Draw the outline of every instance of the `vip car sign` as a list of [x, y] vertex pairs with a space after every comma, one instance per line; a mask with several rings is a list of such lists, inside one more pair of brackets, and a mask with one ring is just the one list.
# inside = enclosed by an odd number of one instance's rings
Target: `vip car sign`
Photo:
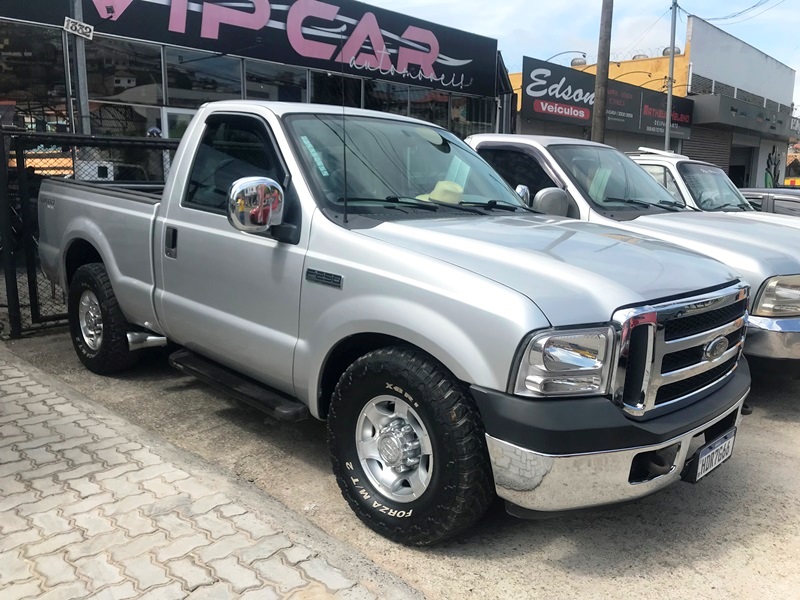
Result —
[[[83, 21], [100, 33], [104, 33], [325, 70], [483, 96], [494, 96], [497, 70], [497, 40], [444, 27], [351, 0], [248, 0], [83, 0]], [[43, 1], [23, 0], [1, 0], [0, 16], [62, 25], [67, 14], [67, 3], [62, 0], [47, 1], [48, 10], [42, 10]]]

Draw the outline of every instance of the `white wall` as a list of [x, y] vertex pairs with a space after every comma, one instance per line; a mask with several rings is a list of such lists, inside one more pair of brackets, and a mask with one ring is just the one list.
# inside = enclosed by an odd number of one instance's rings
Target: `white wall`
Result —
[[792, 105], [795, 77], [795, 71], [782, 63], [731, 35], [696, 17], [690, 17], [687, 34], [690, 51], [690, 59], [693, 73], [711, 79], [739, 88], [785, 105]]

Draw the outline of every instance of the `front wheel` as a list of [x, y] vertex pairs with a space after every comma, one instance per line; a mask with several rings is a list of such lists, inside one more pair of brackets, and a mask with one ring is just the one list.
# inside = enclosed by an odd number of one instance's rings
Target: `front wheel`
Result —
[[481, 420], [469, 391], [440, 364], [420, 351], [397, 347], [374, 351], [361, 358], [348, 368], [336, 386], [328, 419], [329, 442], [334, 472], [343, 495], [359, 518], [373, 530], [396, 542], [421, 546], [434, 544], [466, 530], [482, 516], [494, 498], [493, 480]]
[[68, 296], [68, 311], [70, 332], [74, 348], [79, 358], [86, 368], [95, 373], [105, 375], [122, 371], [131, 367], [138, 361], [138, 352], [129, 351], [127, 333], [133, 329], [125, 318], [117, 301], [104, 265], [100, 263], [92, 263], [81, 266], [75, 273], [70, 284]]

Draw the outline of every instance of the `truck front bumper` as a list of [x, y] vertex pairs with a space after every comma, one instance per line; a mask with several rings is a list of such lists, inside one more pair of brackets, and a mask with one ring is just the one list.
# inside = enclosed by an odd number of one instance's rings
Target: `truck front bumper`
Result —
[[[732, 380], [718, 391], [688, 407], [648, 421], [631, 421], [606, 398], [539, 401], [521, 398], [473, 387], [473, 392], [486, 427], [486, 439], [498, 495], [516, 507], [535, 512], [560, 512], [628, 501], [651, 494], [680, 479], [686, 465], [698, 447], [715, 439], [739, 424], [742, 405], [749, 392], [750, 376], [746, 361], [742, 360]], [[640, 465], [656, 454], [667, 462], [663, 474], [642, 476]]]
[[749, 316], [745, 351], [747, 355], [767, 358], [800, 360], [800, 318], [796, 317], [783, 319]]

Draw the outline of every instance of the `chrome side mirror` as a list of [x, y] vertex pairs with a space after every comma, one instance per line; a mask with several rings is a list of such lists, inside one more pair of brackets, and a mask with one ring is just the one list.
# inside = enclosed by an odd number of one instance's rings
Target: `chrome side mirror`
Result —
[[570, 204], [570, 199], [566, 191], [559, 188], [551, 187], [545, 188], [539, 191], [534, 198], [532, 208], [544, 214], [559, 216], [568, 216]]
[[270, 178], [260, 177], [248, 177], [237, 180], [232, 184], [228, 194], [227, 216], [230, 223], [237, 230], [250, 233], [264, 233], [272, 227], [282, 224], [284, 197], [284, 191], [278, 183]]
[[515, 190], [517, 194], [521, 197], [523, 201], [526, 206], [530, 206], [531, 202], [530, 190], [529, 190], [528, 186], [520, 184], [521, 185], [517, 185]]

